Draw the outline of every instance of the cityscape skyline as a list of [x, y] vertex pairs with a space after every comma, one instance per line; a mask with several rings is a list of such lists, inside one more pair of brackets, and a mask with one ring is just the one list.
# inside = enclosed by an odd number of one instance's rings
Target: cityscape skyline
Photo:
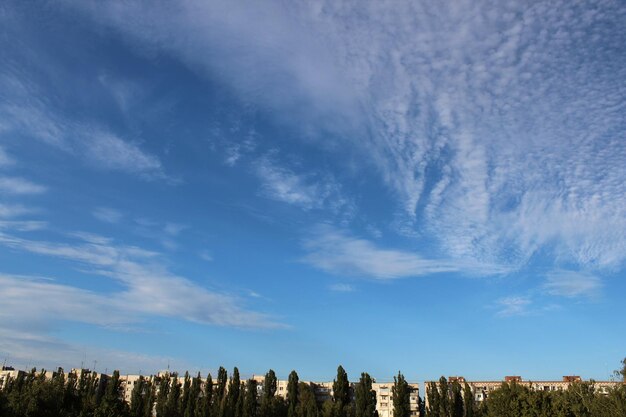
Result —
[[264, 374], [270, 367], [283, 377], [296, 368], [306, 380], [323, 380], [340, 362], [350, 375], [393, 376], [400, 368], [408, 380], [432, 380], [443, 374], [484, 381], [517, 374], [536, 381], [568, 374], [606, 380], [625, 353], [626, 233], [626, 3], [616, 0], [580, 4], [568, 1], [460, 0], [441, 1], [272, 0], [261, 3], [219, 0], [7, 1], [0, 4], [0, 358], [20, 369], [29, 365], [75, 367], [97, 361], [97, 368], [157, 372], [165, 367], [202, 370], [237, 367], [247, 374]]

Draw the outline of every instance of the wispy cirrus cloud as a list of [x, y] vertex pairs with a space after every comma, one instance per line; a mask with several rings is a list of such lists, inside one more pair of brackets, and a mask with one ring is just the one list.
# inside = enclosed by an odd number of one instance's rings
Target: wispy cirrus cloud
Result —
[[328, 287], [330, 291], [342, 293], [353, 292], [356, 290], [354, 286], [349, 284], [341, 283], [335, 283], [337, 284], [332, 284]]
[[20, 194], [24, 195], [33, 194], [40, 194], [46, 192], [47, 188], [44, 186], [36, 183], [24, 178], [16, 177], [0, 176], [0, 191], [9, 194]]
[[511, 296], [502, 298], [496, 301], [496, 307], [498, 310], [496, 315], [501, 317], [522, 316], [527, 315], [531, 313], [530, 309], [532, 304], [532, 300], [530, 297], [522, 296]]
[[303, 246], [307, 253], [303, 261], [315, 267], [334, 274], [357, 276], [381, 280], [387, 280], [401, 278], [427, 275], [445, 272], [456, 272], [460, 268], [449, 261], [441, 260], [425, 259], [414, 253], [408, 251], [380, 248], [370, 241], [352, 236], [324, 225], [318, 227], [313, 236], [303, 241]]
[[158, 157], [142, 148], [140, 142], [127, 139], [96, 122], [71, 118], [56, 109], [54, 104], [38, 97], [44, 97], [36, 83], [30, 83], [16, 75], [0, 71], [0, 87], [6, 100], [0, 107], [0, 135], [18, 135], [41, 141], [77, 157], [86, 165], [102, 170], [123, 172], [137, 175], [144, 179], [151, 180], [161, 179], [176, 182], [165, 174], [161, 161]]
[[[158, 254], [137, 247], [116, 245], [105, 239], [94, 239], [94, 235], [78, 235], [79, 242], [72, 244], [24, 239], [0, 232], [0, 245], [13, 249], [49, 257], [61, 258], [74, 262], [84, 270], [111, 278], [124, 288], [113, 293], [101, 294], [66, 285], [60, 285], [49, 282], [31, 282], [5, 277], [7, 288], [11, 288], [3, 305], [3, 314], [20, 318], [19, 309], [28, 308], [30, 312], [24, 312], [24, 316], [45, 321], [56, 320], [70, 320], [102, 325], [117, 325], [136, 321], [149, 316], [165, 316], [205, 324], [246, 328], [281, 327], [282, 325], [267, 315], [244, 309], [237, 297], [207, 290], [188, 279], [168, 272], [158, 261]], [[81, 297], [70, 297], [59, 303], [42, 303], [32, 307], [27, 301], [34, 291], [58, 293], [68, 295], [81, 295]], [[100, 307], [105, 308], [109, 302], [118, 305], [120, 311], [133, 314], [94, 314], [74, 315], [71, 310], [89, 309], [92, 304], [95, 312]], [[14, 307], [4, 309], [9, 303]]]
[[545, 282], [542, 287], [545, 292], [551, 295], [573, 298], [581, 297], [592, 298], [596, 298], [599, 294], [603, 285], [601, 279], [594, 275], [588, 273], [577, 271], [570, 271], [560, 270], [549, 273]]
[[15, 164], [15, 162], [13, 158], [12, 159], [1, 145], [0, 147], [0, 168], [10, 166]]
[[263, 196], [299, 207], [305, 210], [319, 209], [326, 208], [336, 212], [350, 210], [351, 202], [341, 194], [341, 186], [332, 175], [312, 173], [308, 174], [300, 174], [281, 165], [269, 157], [264, 157], [257, 160], [254, 166], [257, 174], [262, 184], [261, 192]]
[[99, 207], [94, 209], [92, 213], [95, 218], [103, 222], [114, 224], [119, 223], [124, 216], [124, 215], [121, 211], [108, 207]]
[[[621, 2], [607, 0], [601, 8], [581, 8], [569, 1], [525, 3], [521, 2], [463, 1], [430, 3], [401, 1], [390, 7], [387, 3], [355, 1], [281, 4], [269, 2], [262, 10], [235, 2], [188, 2], [181, 4], [158, 3], [147, 13], [141, 1], [106, 4], [66, 1], [140, 45], [165, 51], [199, 72], [232, 86], [245, 99], [276, 110], [322, 138], [327, 130], [343, 137], [377, 166], [380, 177], [396, 197], [395, 205], [406, 215], [404, 231], [427, 233], [438, 242], [442, 257], [468, 258], [487, 263], [506, 263], [513, 268], [522, 267], [541, 251], [552, 253], [555, 266], [572, 261], [584, 268], [623, 269], [625, 256], [626, 152], [623, 139], [625, 106], [620, 81], [626, 77], [624, 54], [619, 49], [626, 37]], [[266, 193], [307, 207], [314, 204], [306, 191], [307, 183], [287, 172], [264, 172], [276, 182]], [[212, 53], [197, 55], [196, 50], [208, 50]]]
[[27, 232], [46, 229], [48, 225], [47, 222], [39, 220], [0, 220], [0, 230], [16, 231], [23, 232]]
[[26, 214], [30, 214], [36, 211], [35, 209], [31, 208], [18, 204], [8, 204], [0, 203], [0, 218], [12, 218], [21, 216]]

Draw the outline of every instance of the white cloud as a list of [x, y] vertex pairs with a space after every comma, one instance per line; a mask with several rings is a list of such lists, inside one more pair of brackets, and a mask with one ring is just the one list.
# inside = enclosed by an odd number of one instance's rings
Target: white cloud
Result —
[[[623, 139], [624, 113], [620, 81], [626, 77], [624, 57], [611, 48], [622, 43], [625, 30], [619, 19], [619, 2], [606, 2], [602, 8], [581, 8], [569, 1], [498, 3], [468, 0], [432, 3], [408, 1], [393, 2], [329, 1], [283, 5], [277, 1], [251, 7], [249, 3], [191, 1], [175, 5], [156, 4], [147, 11], [139, 0], [120, 3], [66, 2], [89, 13], [99, 22], [111, 26], [144, 47], [163, 49], [194, 69], [233, 86], [247, 101], [278, 109], [306, 132], [338, 132], [378, 166], [380, 175], [396, 195], [412, 226], [437, 238], [445, 255], [521, 267], [539, 250], [555, 251], [555, 263], [572, 262], [591, 268], [621, 268], [625, 262], [626, 150]], [[266, 171], [268, 195], [306, 207], [316, 205], [310, 183], [290, 171]]]
[[63, 115], [49, 102], [40, 97], [46, 96], [35, 85], [13, 75], [0, 72], [0, 87], [10, 100], [0, 104], [0, 135], [17, 134], [36, 139], [77, 157], [86, 165], [102, 170], [119, 171], [131, 174], [136, 174], [145, 179], [151, 180], [160, 179], [177, 182], [165, 175], [161, 161], [158, 157], [141, 148], [140, 143], [131, 141], [96, 123], [74, 120]]
[[120, 222], [123, 217], [123, 213], [118, 210], [112, 208], [106, 207], [97, 207], [92, 213], [95, 218], [101, 221], [108, 223], [115, 224]]
[[339, 283], [337, 284], [333, 284], [329, 286], [329, 289], [334, 292], [354, 292], [356, 288], [352, 285], [343, 283]]
[[528, 297], [518, 296], [512, 296], [499, 299], [496, 303], [498, 310], [497, 315], [502, 317], [517, 316], [522, 316], [530, 314], [529, 308], [532, 304], [532, 300]]
[[141, 150], [136, 144], [123, 140], [117, 136], [109, 132], [96, 130], [84, 134], [84, 141], [81, 141], [82, 153], [90, 162], [101, 168], [110, 170], [141, 174], [148, 178], [163, 177], [161, 162], [158, 158]]
[[350, 211], [350, 202], [342, 196], [340, 184], [329, 174], [324, 175], [314, 174], [298, 174], [287, 168], [280, 166], [269, 158], [265, 157], [258, 160], [255, 165], [257, 175], [262, 183], [262, 194], [268, 198], [294, 205], [306, 210], [326, 208], [336, 212], [341, 210]]
[[602, 283], [599, 277], [587, 273], [576, 271], [567, 271], [562, 270], [552, 272], [548, 275], [547, 279], [542, 288], [549, 294], [571, 298], [582, 297], [594, 298], [598, 295], [602, 287]]
[[207, 250], [204, 250], [199, 253], [200, 258], [208, 262], [211, 262], [215, 259], [214, 258], [211, 252]]
[[[121, 32], [125, 38], [148, 50], [162, 49], [178, 58], [199, 74], [210, 74], [245, 97], [246, 102], [255, 103], [281, 110], [289, 109], [281, 119], [287, 123], [296, 123], [305, 130], [315, 131], [320, 128], [345, 129], [358, 123], [358, 104], [356, 92], [335, 67], [336, 61], [326, 44], [313, 33], [303, 29], [310, 24], [282, 4], [271, 2], [262, 5], [222, 1], [207, 2], [195, 1], [168, 5], [163, 3], [155, 4], [147, 10], [140, 1], [107, 4], [92, 2], [67, 0], [66, 4], [86, 12], [100, 24], [108, 25]], [[126, 16], [133, 16], [133, 24], [128, 24]], [[198, 54], [199, 49], [206, 53]]]
[[0, 218], [9, 218], [18, 217], [27, 214], [33, 213], [36, 210], [20, 205], [16, 205], [6, 204], [0, 203]]
[[7, 154], [3, 147], [0, 146], [0, 167], [4, 167], [14, 165], [15, 161]]
[[352, 275], [383, 280], [426, 275], [447, 272], [455, 272], [459, 270], [459, 266], [445, 260], [425, 259], [412, 252], [379, 248], [370, 241], [350, 236], [326, 226], [321, 226], [312, 237], [304, 241], [304, 248], [308, 252], [303, 261], [327, 272], [342, 275]]
[[45, 186], [40, 185], [26, 179], [18, 177], [8, 177], [0, 177], [0, 191], [9, 194], [39, 194], [44, 192], [47, 190]]
[[[23, 309], [30, 309], [24, 316], [49, 320], [72, 320], [98, 324], [114, 325], [153, 315], [171, 317], [206, 324], [241, 327], [276, 327], [281, 325], [266, 315], [247, 310], [241, 306], [241, 300], [229, 295], [210, 291], [183, 277], [172, 274], [159, 264], [157, 253], [130, 246], [116, 246], [104, 238], [94, 240], [94, 235], [79, 235], [84, 243], [66, 244], [23, 239], [0, 232], [0, 244], [11, 248], [45, 256], [61, 258], [75, 262], [83, 270], [112, 278], [124, 288], [111, 294], [98, 294], [68, 286], [48, 283], [23, 283], [12, 281], [11, 308], [3, 309], [4, 314], [19, 318]], [[133, 314], [109, 315], [71, 314], [72, 310], [79, 311], [93, 307], [93, 311], [98, 310], [98, 305], [104, 308], [107, 303], [116, 305], [120, 311]], [[44, 302], [33, 305], [27, 301], [33, 299], [31, 292], [40, 290], [59, 294], [49, 300], [56, 300], [52, 304]], [[7, 299], [2, 308], [10, 304]], [[63, 294], [70, 295], [67, 300]]]
[[176, 236], [179, 235], [182, 231], [188, 228], [188, 226], [181, 224], [169, 222], [165, 224], [163, 231], [167, 234], [172, 236]]
[[3, 220], [0, 223], [0, 229], [26, 232], [40, 230], [47, 228], [47, 222], [43, 221], [31, 220], [11, 220], [7, 221]]

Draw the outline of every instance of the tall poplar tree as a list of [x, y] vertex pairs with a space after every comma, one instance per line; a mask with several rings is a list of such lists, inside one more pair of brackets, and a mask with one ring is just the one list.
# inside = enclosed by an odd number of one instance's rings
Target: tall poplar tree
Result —
[[310, 385], [301, 381], [299, 384], [299, 402], [297, 408], [297, 417], [319, 417], [319, 411], [316, 398], [315, 393]]
[[296, 417], [296, 409], [299, 401], [299, 397], [298, 393], [299, 389], [299, 379], [298, 375], [295, 370], [292, 370], [288, 377], [287, 396], [287, 410], [288, 408], [287, 417]]
[[439, 390], [436, 382], [429, 382], [428, 385], [426, 394], [428, 399], [427, 417], [447, 417], [440, 415], [440, 406], [441, 398], [440, 400]]
[[441, 376], [439, 380], [440, 402], [440, 417], [451, 417], [451, 405], [449, 387], [447, 380], [444, 376]]
[[226, 417], [234, 417], [237, 411], [237, 407], [240, 395], [241, 385], [239, 370], [235, 367], [228, 386], [227, 398], [224, 415]]
[[202, 398], [199, 402], [199, 407], [197, 408], [196, 417], [211, 417], [215, 415], [213, 413], [214, 409], [213, 404], [214, 390], [212, 378], [211, 374], [209, 373], [205, 382], [203, 385], [203, 389]]
[[347, 374], [343, 367], [340, 364], [337, 369], [337, 376], [333, 383], [333, 399], [334, 403], [333, 412], [334, 417], [348, 417], [353, 414], [351, 400], [350, 385]]
[[130, 407], [130, 413], [131, 417], [145, 417], [145, 394], [146, 382], [143, 376], [140, 376], [133, 387], [131, 394]]
[[186, 371], [184, 377], [181, 397], [178, 406], [178, 416], [183, 417], [185, 413], [189, 399], [191, 386], [191, 379], [188, 371]]
[[475, 412], [475, 408], [476, 408], [473, 394], [469, 385], [465, 382], [463, 391], [464, 413], [464, 417], [474, 417], [476, 413]]
[[392, 398], [394, 414], [394, 417], [410, 417], [410, 389], [408, 384], [405, 379], [404, 375], [399, 371], [398, 374], [394, 379], [394, 384], [392, 388]]
[[95, 417], [123, 417], [127, 415], [127, 406], [122, 397], [119, 371], [115, 370], [111, 378], [106, 383], [105, 393], [94, 414]]
[[340, 364], [337, 369], [337, 376], [333, 383], [333, 398], [336, 403], [340, 403], [343, 405], [350, 404], [350, 387], [347, 374], [343, 367]]
[[177, 373], [173, 373], [171, 379], [171, 384], [169, 393], [168, 398], [166, 404], [166, 413], [167, 417], [180, 417], [178, 413], [180, 409], [179, 407], [179, 403], [181, 399], [181, 386], [178, 375]]
[[359, 381], [355, 389], [355, 417], [378, 417], [378, 413], [376, 409], [376, 393], [372, 388], [372, 379], [368, 373], [362, 373]]
[[156, 417], [169, 417], [167, 407], [167, 402], [169, 394], [170, 388], [171, 378], [169, 373], [165, 373], [165, 374], [159, 377], [158, 384], [158, 392], [156, 400]]
[[260, 417], [276, 417], [277, 411], [277, 405], [275, 400], [275, 396], [277, 388], [277, 379], [274, 371], [271, 368], [265, 376], [263, 388], [263, 391], [259, 413], [260, 411]]
[[246, 384], [242, 417], [257, 417], [257, 383], [254, 379], [249, 379]]
[[228, 381], [228, 377], [227, 372], [224, 367], [219, 366], [217, 378], [215, 392], [214, 391], [213, 406], [214, 410], [213, 417], [226, 417], [224, 416], [226, 401], [226, 389]]
[[201, 376], [199, 371], [196, 377], [192, 378], [191, 385], [189, 389], [189, 393], [186, 405], [184, 412], [183, 417], [195, 417], [195, 413], [198, 407], [198, 402], [200, 398], [201, 388]]
[[464, 417], [464, 413], [463, 398], [461, 386], [458, 381], [454, 381], [450, 386], [451, 408], [451, 417]]
[[148, 382], [146, 390], [147, 392], [145, 399], [144, 412], [144, 417], [154, 417], [154, 411], [157, 392], [157, 386], [153, 377], [152, 381]]

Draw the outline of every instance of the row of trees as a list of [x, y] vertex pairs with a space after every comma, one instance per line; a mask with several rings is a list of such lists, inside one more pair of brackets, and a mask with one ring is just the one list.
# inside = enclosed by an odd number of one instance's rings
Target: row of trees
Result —
[[[373, 379], [364, 372], [353, 393], [346, 371], [340, 366], [333, 384], [333, 396], [320, 405], [311, 385], [300, 382], [297, 373], [293, 370], [289, 375], [286, 398], [276, 395], [278, 382], [274, 371], [270, 370], [265, 376], [262, 388], [253, 380], [241, 381], [238, 369], [234, 368], [230, 379], [225, 368], [219, 367], [215, 382], [210, 373], [204, 381], [199, 373], [192, 378], [187, 372], [182, 380], [175, 373], [147, 378], [141, 377], [134, 383], [129, 403], [125, 399], [119, 372], [115, 371], [111, 377], [86, 372], [65, 374], [61, 368], [49, 379], [44, 371], [38, 372], [34, 369], [29, 373], [20, 373], [17, 378], [8, 380], [0, 394], [0, 417], [89, 417], [206, 417], [378, 417], [376, 410], [376, 395], [372, 388]], [[408, 408], [408, 389], [394, 394], [394, 404]], [[399, 374], [400, 383], [406, 383], [403, 376]]]
[[[148, 378], [140, 377], [133, 386], [130, 401], [125, 401], [122, 381], [117, 370], [109, 377], [87, 372], [65, 374], [61, 368], [49, 379], [44, 372], [20, 373], [17, 378], [8, 380], [0, 394], [0, 417], [176, 417], [379, 417], [376, 408], [376, 394], [372, 387], [373, 379], [366, 373], [362, 373], [358, 383], [352, 388], [345, 371], [340, 365], [333, 386], [332, 397], [320, 404], [312, 385], [300, 382], [295, 370], [290, 373], [285, 398], [276, 395], [278, 382], [273, 369], [266, 374], [261, 388], [254, 379], [242, 381], [236, 367], [229, 379], [226, 369], [220, 367], [214, 382], [210, 373], [204, 381], [199, 373], [192, 378], [187, 372], [182, 380], [175, 373]], [[428, 408], [418, 396], [419, 414], [428, 417], [603, 417], [626, 416], [626, 385], [615, 387], [606, 394], [598, 394], [591, 383], [574, 383], [565, 391], [535, 391], [516, 383], [506, 384], [489, 394], [487, 399], [477, 405], [469, 385], [447, 380], [443, 377], [436, 383], [431, 383], [428, 388]], [[410, 398], [412, 389], [402, 374], [398, 373], [394, 380], [392, 395], [394, 417], [411, 417]], [[626, 358], [619, 374], [626, 379]]]
[[536, 391], [517, 383], [503, 383], [501, 387], [491, 392], [485, 401], [478, 403], [474, 402], [471, 391], [467, 383], [462, 388], [458, 382], [448, 383], [443, 377], [436, 386], [433, 382], [428, 392], [428, 406], [426, 410], [426, 417], [610, 417], [626, 416], [626, 386], [617, 386], [611, 389], [606, 393], [597, 393], [592, 382], [576, 382], [571, 384], [567, 390], [559, 391]]
[[[438, 383], [429, 383], [427, 392], [428, 400], [428, 406], [424, 410], [426, 417], [615, 417], [626, 416], [626, 384], [617, 385], [606, 392], [602, 393], [595, 389], [593, 381], [572, 383], [567, 390], [559, 391], [535, 391], [526, 386], [514, 382], [510, 383], [503, 383], [501, 387], [491, 392], [485, 400], [479, 403], [474, 400], [473, 392], [467, 383], [461, 384], [457, 381], [449, 381], [442, 376]], [[622, 362], [622, 369], [615, 371], [615, 377], [626, 382], [626, 357]]]

